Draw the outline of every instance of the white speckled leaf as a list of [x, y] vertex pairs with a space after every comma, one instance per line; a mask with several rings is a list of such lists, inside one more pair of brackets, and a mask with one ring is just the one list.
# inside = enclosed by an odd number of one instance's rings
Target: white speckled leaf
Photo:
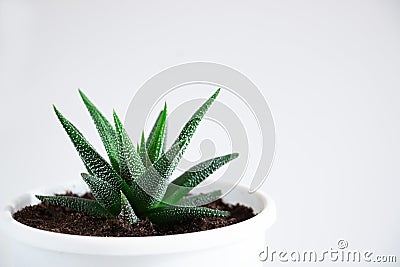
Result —
[[116, 134], [112, 126], [109, 122], [105, 117], [97, 108], [87, 97], [80, 89], [79, 91], [80, 95], [90, 114], [95, 124], [97, 129], [105, 148], [109, 158], [112, 166], [117, 173], [120, 173], [119, 168], [119, 161], [117, 145], [118, 145], [117, 141]]
[[121, 176], [129, 186], [133, 184], [134, 180], [141, 175], [142, 175], [145, 170], [145, 168], [136, 149], [133, 144], [116, 113], [115, 114], [115, 110], [113, 114], [118, 140], [118, 151], [120, 166]]
[[82, 173], [82, 177], [89, 187], [93, 196], [100, 205], [111, 213], [112, 215], [117, 216], [121, 211], [121, 200], [120, 191], [115, 190], [110, 184], [102, 180], [88, 174]]
[[121, 191], [121, 212], [119, 216], [121, 219], [129, 223], [129, 224], [133, 224], [137, 222], [138, 220], [138, 218], [135, 213], [132, 207], [124, 194]]
[[161, 207], [150, 210], [145, 216], [152, 222], [158, 225], [169, 225], [186, 220], [199, 217], [227, 217], [229, 214], [229, 212], [202, 207]]
[[139, 153], [140, 157], [145, 168], [147, 168], [152, 165], [152, 161], [151, 163], [146, 146], [146, 142], [144, 134], [144, 132], [142, 132], [141, 143]]
[[166, 125], [167, 107], [165, 103], [164, 108], [164, 110], [160, 112], [160, 113], [154, 125], [148, 138], [146, 143], [146, 147], [149, 159], [153, 163], [163, 154], [163, 150], [166, 133]]
[[54, 106], [55, 112], [62, 125], [70, 138], [85, 165], [90, 171], [94, 175], [99, 178], [107, 182], [113, 186], [116, 190], [120, 190], [123, 182], [117, 173], [113, 169], [110, 165], [93, 147], [85, 138], [74, 125], [63, 116]]
[[35, 195], [38, 199], [45, 203], [65, 207], [79, 212], [83, 212], [88, 215], [102, 217], [109, 217], [112, 215], [98, 203], [92, 200], [77, 197], [65, 196], [47, 196]]
[[160, 111], [160, 112], [156, 120], [148, 137], [146, 142], [146, 146], [148, 149], [150, 142], [150, 141], [153, 137], [156, 131], [157, 127], [157, 125], [161, 119], [161, 118], [163, 115], [163, 111]]
[[222, 193], [220, 190], [216, 190], [208, 193], [195, 195], [192, 195], [181, 198], [180, 200], [176, 202], [176, 206], [180, 206], [191, 207], [201, 206], [212, 202], [216, 200], [221, 197]]
[[195, 187], [203, 181], [210, 175], [215, 171], [225, 164], [234, 159], [238, 157], [238, 153], [234, 153], [226, 155], [207, 160], [196, 165], [171, 182], [168, 186], [167, 190], [163, 199], [163, 202], [172, 205], [187, 194], [191, 189]]
[[205, 114], [212, 104], [218, 95], [220, 91], [220, 89], [218, 89], [198, 110], [194, 113], [190, 119], [185, 125], [181, 131], [178, 137], [175, 141], [174, 144], [176, 144], [183, 140], [187, 139], [188, 140], [183, 148], [181, 157], [182, 156], [193, 135], [195, 132], [200, 122], [203, 118]]

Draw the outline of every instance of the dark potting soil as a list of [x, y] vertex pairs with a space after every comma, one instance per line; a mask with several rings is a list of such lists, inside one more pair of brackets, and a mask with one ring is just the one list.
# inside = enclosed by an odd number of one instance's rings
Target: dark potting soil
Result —
[[[14, 219], [25, 225], [39, 229], [61, 233], [90, 236], [113, 236], [117, 237], [140, 236], [149, 236], [168, 235], [186, 233], [201, 231], [218, 228], [241, 222], [255, 216], [253, 209], [239, 204], [233, 205], [225, 203], [220, 199], [204, 206], [210, 208], [229, 211], [231, 216], [224, 218], [197, 218], [180, 222], [168, 227], [160, 227], [152, 223], [148, 219], [140, 220], [138, 223], [131, 225], [119, 219], [109, 219], [89, 216], [81, 212], [77, 212], [70, 209], [43, 203], [31, 206], [27, 206], [13, 215]], [[93, 199], [91, 193], [87, 193], [81, 197]], [[64, 195], [75, 195], [69, 192]]]

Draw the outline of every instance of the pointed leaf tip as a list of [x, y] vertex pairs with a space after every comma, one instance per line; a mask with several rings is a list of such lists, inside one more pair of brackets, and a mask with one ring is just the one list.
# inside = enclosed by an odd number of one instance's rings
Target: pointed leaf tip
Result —
[[160, 112], [156, 121], [153, 127], [146, 143], [146, 146], [149, 158], [152, 163], [153, 163], [159, 159], [162, 154], [163, 150], [166, 133], [166, 120], [167, 112], [166, 105], [164, 105], [164, 109]]
[[91, 103], [91, 102], [81, 89], [78, 88], [78, 92], [80, 95], [85, 104], [90, 103]]
[[203, 103], [191, 117], [187, 123], [185, 124], [177, 138], [174, 143], [175, 144], [177, 143], [184, 138], [187, 138], [187, 141], [184, 148], [183, 147], [182, 156], [185, 151], [186, 147], [189, 143], [197, 128], [199, 124], [203, 118], [205, 114], [211, 106], [216, 98], [220, 91], [220, 87], [214, 94]]
[[104, 217], [112, 217], [112, 215], [98, 203], [92, 200], [79, 197], [65, 196], [47, 196], [35, 195], [38, 199], [44, 203], [59, 206], [65, 207], [79, 212], [83, 212], [89, 215]]
[[85, 105], [91, 116], [105, 148], [111, 164], [114, 170], [118, 173], [120, 172], [119, 167], [119, 161], [117, 147], [117, 143], [116, 134], [113, 127], [107, 119], [93, 103], [89, 99], [80, 89], [78, 89], [81, 97]]
[[115, 110], [113, 108], [113, 117], [115, 124], [121, 124], [121, 122]]
[[170, 204], [174, 204], [183, 197], [195, 187], [203, 181], [218, 169], [238, 156], [238, 153], [234, 153], [221, 156], [204, 161], [192, 167], [170, 183], [163, 198], [163, 202]]
[[120, 218], [124, 221], [128, 222], [129, 224], [133, 224], [137, 222], [138, 220], [138, 218], [135, 213], [133, 209], [125, 195], [124, 195], [122, 191], [120, 192], [121, 196], [121, 212], [119, 215]]
[[35, 195], [35, 196], [38, 200], [43, 201], [43, 199], [46, 197], [39, 195]]
[[60, 114], [60, 113], [56, 106], [55, 105], [54, 103], [53, 106], [52, 104], [53, 109], [57, 115]]

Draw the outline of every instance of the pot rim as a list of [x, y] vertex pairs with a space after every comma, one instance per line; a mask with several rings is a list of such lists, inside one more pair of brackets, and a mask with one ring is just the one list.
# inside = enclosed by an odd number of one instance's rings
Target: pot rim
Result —
[[[29, 205], [29, 201], [26, 201], [27, 197], [34, 197], [33, 191], [21, 195], [1, 210], [2, 230], [13, 240], [23, 243], [26, 245], [42, 249], [56, 251], [79, 254], [100, 255], [146, 255], [155, 254], [174, 253], [197, 250], [228, 245], [250, 237], [253, 235], [265, 234], [265, 230], [273, 224], [276, 218], [275, 204], [271, 198], [264, 193], [258, 191], [250, 194], [248, 187], [241, 185], [236, 185], [232, 191], [239, 190], [241, 194], [247, 193], [258, 201], [262, 207], [257, 215], [245, 221], [235, 224], [219, 228], [204, 231], [180, 234], [161, 236], [131, 237], [112, 237], [84, 236], [61, 233], [56, 233], [27, 226], [15, 220], [12, 215], [16, 209], [16, 205], [21, 202], [22, 197], [26, 199], [24, 206]], [[231, 187], [231, 185], [217, 182], [217, 187], [222, 189]], [[64, 188], [72, 188], [80, 183], [71, 183]], [[35, 190], [35, 192], [40, 192], [40, 190]], [[48, 187], [51, 189], [57, 187]], [[240, 203], [240, 200], [234, 200]], [[55, 189], [50, 191], [58, 191]]]

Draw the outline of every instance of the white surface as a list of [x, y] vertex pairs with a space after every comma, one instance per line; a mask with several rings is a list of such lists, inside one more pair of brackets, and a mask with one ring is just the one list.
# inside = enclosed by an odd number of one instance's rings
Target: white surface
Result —
[[[0, 5], [0, 86], [1, 146], [0, 161], [1, 175], [0, 202], [4, 201], [16, 193], [48, 183], [58, 183], [79, 179], [81, 163], [54, 116], [50, 104], [55, 102], [99, 148], [99, 140], [75, 89], [81, 87], [104, 110], [115, 108], [123, 115], [137, 88], [152, 75], [169, 66], [195, 60], [219, 62], [237, 69], [247, 75], [262, 91], [269, 101], [275, 119], [277, 135], [276, 159], [269, 177], [262, 189], [273, 196], [277, 203], [278, 220], [267, 236], [270, 248], [293, 250], [324, 250], [335, 246], [338, 239], [346, 239], [352, 249], [369, 249], [377, 253], [400, 256], [399, 177], [400, 130], [398, 117], [400, 110], [400, 3], [396, 1], [255, 1], [238, 2], [230, 1], [109, 1], [39, 1], [1, 0]], [[0, 266], [7, 266], [7, 242], [1, 238]]]

